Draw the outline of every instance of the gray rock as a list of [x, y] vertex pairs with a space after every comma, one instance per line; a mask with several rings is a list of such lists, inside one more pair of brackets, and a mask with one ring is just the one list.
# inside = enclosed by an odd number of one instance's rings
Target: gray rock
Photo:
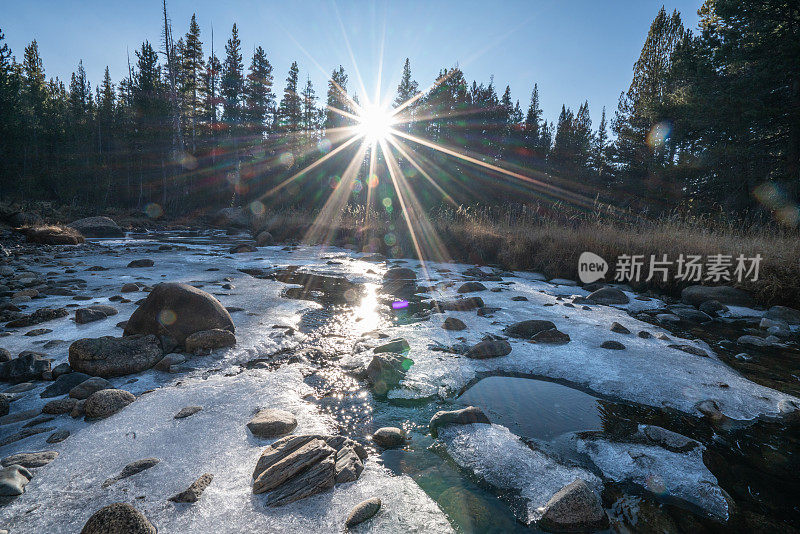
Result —
[[578, 479], [558, 491], [545, 505], [542, 510], [542, 516], [537, 526], [546, 530], [557, 532], [594, 531], [606, 528], [608, 524], [608, 519], [602, 505], [601, 499], [589, 486], [584, 480]]
[[54, 432], [47, 438], [46, 443], [52, 444], [59, 443], [67, 439], [70, 435], [70, 430], [59, 430]]
[[686, 452], [700, 446], [700, 443], [692, 439], [672, 431], [653, 425], [639, 425], [639, 432], [649, 441], [674, 452]]
[[77, 340], [69, 348], [69, 363], [74, 370], [96, 376], [108, 378], [141, 372], [154, 366], [164, 356], [158, 338], [154, 335], [131, 335], [123, 338], [116, 338], [109, 336], [94, 339], [88, 338]]
[[50, 463], [58, 456], [58, 452], [54, 451], [39, 451], [41, 452], [29, 453], [20, 453], [9, 456], [5, 458], [0, 462], [4, 468], [12, 465], [19, 465], [28, 469], [41, 467]]
[[247, 244], [240, 244], [232, 246], [229, 250], [229, 253], [246, 253], [257, 252], [257, 248], [251, 245]]
[[139, 285], [135, 283], [126, 283], [121, 287], [120, 291], [123, 293], [138, 292], [140, 289]]
[[598, 289], [587, 296], [587, 300], [597, 304], [611, 305], [616, 304], [627, 304], [631, 301], [624, 292], [614, 287], [607, 286], [602, 288]]
[[434, 307], [439, 309], [441, 311], [468, 311], [484, 307], [485, 305], [481, 297], [474, 296], [461, 299], [457, 299], [448, 301], [434, 301]]
[[377, 347], [373, 351], [374, 354], [385, 353], [392, 353], [403, 354], [407, 353], [410, 349], [408, 342], [404, 339], [398, 338]]
[[0, 469], [0, 496], [4, 497], [21, 495], [24, 491], [27, 484], [33, 477], [32, 473], [24, 467], [19, 465], [11, 465]]
[[553, 344], [565, 344], [570, 342], [570, 338], [568, 334], [562, 332], [555, 328], [551, 328], [537, 333], [530, 339], [536, 343]]
[[12, 424], [27, 420], [37, 416], [38, 414], [36, 409], [28, 409], [30, 410], [25, 410], [6, 415], [0, 418], [0, 425], [5, 425]]
[[28, 315], [24, 315], [7, 323], [6, 326], [10, 328], [31, 326], [45, 322], [68, 316], [70, 312], [65, 308], [41, 308]]
[[458, 293], [466, 293], [484, 291], [487, 289], [486, 286], [479, 282], [475, 281], [469, 281], [461, 285], [457, 290]]
[[187, 352], [193, 353], [204, 350], [210, 350], [233, 346], [236, 344], [236, 338], [232, 331], [221, 329], [212, 329], [193, 333], [186, 338], [185, 344], [185, 348]]
[[380, 509], [382, 504], [380, 498], [371, 498], [356, 505], [349, 514], [345, 523], [346, 528], [351, 528], [366, 521], [376, 515]]
[[727, 286], [703, 286], [695, 285], [684, 288], [681, 293], [681, 300], [685, 303], [697, 306], [709, 300], [716, 300], [722, 304], [738, 306], [752, 306], [754, 303], [749, 293], [743, 290]]
[[88, 307], [75, 310], [75, 322], [78, 324], [84, 324], [104, 319], [110, 316], [115, 315], [119, 312], [111, 306], [103, 305], [93, 305]]
[[205, 473], [197, 479], [185, 490], [169, 498], [169, 500], [173, 502], [184, 503], [192, 503], [197, 502], [204, 491], [210, 484], [213, 479], [213, 475], [209, 473]]
[[279, 437], [291, 432], [297, 427], [297, 421], [293, 414], [284, 410], [270, 409], [262, 409], [248, 422], [247, 427], [254, 436], [267, 439]]
[[81, 534], [157, 534], [157, 530], [143, 514], [127, 503], [114, 503], [99, 510], [92, 515], [82, 529]]
[[106, 380], [100, 377], [91, 377], [72, 388], [69, 392], [69, 397], [79, 400], [86, 399], [97, 391], [105, 389], [113, 388], [112, 384]]
[[621, 343], [617, 341], [612, 340], [608, 340], [603, 342], [600, 346], [605, 349], [616, 350], [624, 350], [626, 347]]
[[362, 460], [352, 447], [346, 446], [337, 451], [335, 459], [335, 482], [340, 483], [351, 482], [357, 480], [364, 469]]
[[446, 330], [453, 331], [464, 331], [467, 327], [465, 323], [459, 319], [454, 317], [447, 317], [442, 324], [442, 328]]
[[429, 426], [431, 433], [435, 438], [438, 434], [438, 429], [451, 424], [463, 425], [467, 424], [480, 423], [491, 424], [488, 418], [478, 407], [470, 406], [462, 409], [451, 411], [440, 411], [435, 414], [430, 421]]
[[250, 217], [247, 210], [240, 207], [230, 207], [221, 209], [216, 213], [212, 219], [212, 223], [213, 225], [225, 228], [247, 228], [250, 224]]
[[610, 329], [612, 332], [624, 334], [629, 334], [631, 333], [629, 329], [617, 322], [613, 322], [611, 327]]
[[229, 313], [213, 296], [201, 290], [185, 284], [175, 283], [163, 283], [155, 286], [144, 301], [133, 313], [125, 326], [124, 335], [142, 334], [167, 335], [174, 339], [182, 347], [187, 337], [193, 333], [217, 328], [234, 332], [234, 325]]
[[515, 323], [504, 328], [503, 332], [511, 337], [525, 339], [531, 339], [540, 332], [547, 330], [556, 328], [555, 324], [548, 320], [539, 320], [533, 319]]
[[775, 344], [767, 340], [767, 339], [752, 335], [743, 335], [738, 338], [737, 341], [738, 344], [751, 347], [762, 348], [769, 347]]
[[699, 305], [698, 307], [700, 311], [712, 317], [719, 317], [729, 311], [728, 307], [716, 300], [707, 300]]
[[705, 357], [709, 356], [706, 351], [697, 347], [691, 345], [685, 344], [671, 344], [667, 346], [684, 352], [698, 356]]
[[413, 365], [413, 361], [400, 354], [388, 352], [386, 353], [375, 354], [367, 368], [365, 374], [367, 380], [372, 386], [374, 391], [378, 394], [383, 395], [398, 384], [402, 380], [409, 368]]
[[705, 323], [711, 321], [712, 317], [701, 311], [691, 308], [674, 307], [670, 310], [681, 319], [690, 323]]
[[0, 447], [22, 440], [37, 434], [54, 431], [55, 427], [43, 427], [39, 426], [37, 427], [25, 428], [13, 434], [0, 437]]
[[335, 483], [335, 460], [333, 456], [329, 455], [293, 478], [278, 487], [267, 496], [266, 505], [276, 507], [284, 505], [327, 490], [333, 487]]
[[118, 481], [140, 473], [151, 468], [160, 463], [160, 459], [156, 458], [146, 458], [132, 462], [123, 467], [120, 473], [114, 477], [110, 478], [103, 482], [102, 487], [107, 487]]
[[390, 449], [400, 447], [402, 447], [405, 443], [406, 438], [405, 433], [402, 429], [394, 427], [384, 427], [379, 429], [372, 435], [372, 439], [376, 444], [385, 449]]
[[413, 270], [406, 268], [393, 268], [386, 271], [383, 277], [382, 286], [382, 292], [399, 297], [408, 298], [414, 294], [417, 290], [416, 279], [416, 274]]
[[[315, 438], [296, 449], [268, 466], [256, 476], [253, 485], [253, 493], [257, 494], [272, 490], [280, 486], [308, 468], [318, 463], [336, 452], [333, 448], [329, 447], [324, 440]], [[330, 471], [331, 483], [335, 478], [335, 462], [331, 458]]]
[[474, 345], [466, 352], [465, 356], [472, 359], [486, 359], [505, 356], [511, 353], [512, 348], [509, 342], [505, 340], [499, 340], [492, 339], [482, 341]]
[[14, 384], [42, 379], [42, 373], [51, 371], [51, 360], [45, 358], [44, 354], [31, 351], [24, 351], [18, 355], [18, 357], [6, 362], [0, 364], [0, 380], [4, 380]]
[[78, 401], [73, 398], [63, 398], [61, 399], [56, 399], [48, 402], [42, 409], [42, 413], [47, 414], [56, 415], [70, 413], [75, 407]]
[[135, 400], [135, 396], [131, 393], [127, 391], [118, 389], [104, 389], [94, 393], [86, 400], [83, 406], [84, 412], [87, 418], [94, 419], [106, 418], [116, 413]]
[[764, 315], [763, 317], [768, 319], [785, 321], [787, 323], [791, 325], [800, 325], [800, 310], [783, 306], [772, 306]]
[[129, 268], [145, 268], [154, 266], [154, 261], [151, 259], [137, 259], [132, 261], [126, 266]]
[[83, 236], [93, 238], [125, 237], [124, 231], [113, 220], [108, 217], [102, 216], [98, 216], [76, 220], [67, 226], [78, 230]]
[[186, 406], [179, 411], [174, 417], [174, 419], [183, 419], [202, 411], [202, 407], [198, 406]]
[[171, 368], [175, 365], [179, 365], [186, 362], [186, 357], [181, 354], [175, 353], [171, 353], [164, 356], [154, 367], [156, 370], [164, 372], [170, 372]]
[[[67, 362], [58, 365], [51, 369], [51, 373], [53, 380], [57, 380], [63, 375], [69, 374], [73, 371]], [[44, 347], [46, 350], [51, 342], [48, 342], [48, 344], [45, 344]], [[57, 343], [60, 344], [61, 342]]]
[[75, 403], [71, 412], [70, 413], [71, 418], [77, 418], [85, 415], [84, 407], [85, 407], [86, 400], [80, 400]]

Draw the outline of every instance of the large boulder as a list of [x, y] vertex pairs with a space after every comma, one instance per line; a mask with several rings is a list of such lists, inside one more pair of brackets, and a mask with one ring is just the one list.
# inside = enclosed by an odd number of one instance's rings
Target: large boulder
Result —
[[105, 378], [121, 376], [140, 372], [149, 369], [161, 360], [163, 353], [158, 338], [153, 335], [138, 334], [119, 338], [108, 336], [94, 339], [90, 338], [80, 339], [74, 342], [69, 348], [69, 364], [76, 371]]
[[772, 307], [765, 313], [763, 317], [772, 320], [781, 320], [791, 325], [800, 325], [800, 310], [795, 309], [788, 307], [776, 305]]
[[13, 383], [18, 383], [42, 379], [42, 373], [51, 370], [51, 360], [45, 358], [43, 354], [31, 351], [23, 351], [18, 357], [6, 362], [0, 364], [0, 380], [7, 381]]
[[439, 428], [449, 425], [463, 425], [476, 423], [491, 424], [488, 418], [479, 407], [470, 406], [459, 410], [449, 411], [440, 411], [434, 414], [429, 423], [429, 428], [433, 436], [437, 437]]
[[84, 236], [78, 231], [72, 228], [55, 226], [37, 226], [26, 229], [25, 233], [27, 241], [33, 243], [56, 245], [75, 245], [85, 242]]
[[628, 296], [624, 292], [617, 288], [607, 286], [596, 290], [586, 297], [588, 300], [596, 304], [612, 305], [615, 304], [628, 304], [630, 301]]
[[156, 534], [157, 530], [143, 514], [127, 503], [114, 503], [99, 510], [92, 515], [83, 527], [81, 534]]
[[108, 417], [116, 413], [131, 403], [135, 401], [135, 396], [131, 393], [127, 391], [118, 389], [103, 389], [92, 394], [85, 402], [83, 406], [84, 412], [87, 418], [92, 419], [100, 419]]
[[683, 289], [681, 293], [681, 299], [684, 303], [697, 306], [709, 300], [715, 300], [722, 304], [738, 306], [752, 306], [754, 303], [752, 298], [748, 292], [729, 286], [707, 286], [693, 285]]
[[67, 226], [76, 230], [85, 237], [98, 238], [124, 237], [125, 233], [111, 218], [103, 216], [97, 216], [77, 220]]
[[538, 526], [546, 530], [557, 532], [582, 532], [600, 530], [608, 527], [608, 519], [602, 505], [601, 499], [589, 486], [583, 479], [577, 479], [560, 490], [544, 505]]
[[144, 301], [133, 313], [125, 326], [124, 335], [151, 334], [171, 337], [180, 346], [184, 346], [187, 337], [196, 332], [217, 329], [227, 330], [234, 332], [234, 324], [229, 313], [216, 298], [204, 291], [182, 283], [163, 283], [155, 286]]

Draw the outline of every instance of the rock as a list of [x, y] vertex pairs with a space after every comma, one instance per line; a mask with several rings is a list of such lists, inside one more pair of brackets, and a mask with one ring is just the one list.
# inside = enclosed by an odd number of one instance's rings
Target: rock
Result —
[[69, 392], [69, 397], [79, 400], [86, 399], [97, 391], [113, 388], [112, 384], [106, 380], [100, 377], [91, 377], [72, 388]]
[[126, 266], [129, 268], [145, 268], [154, 266], [154, 261], [151, 259], [137, 259], [132, 261]]
[[116, 315], [119, 312], [111, 306], [103, 305], [93, 305], [88, 307], [75, 310], [75, 322], [78, 324], [83, 324], [104, 319], [110, 316]]
[[681, 293], [681, 300], [685, 303], [697, 306], [709, 300], [716, 300], [722, 304], [738, 306], [752, 306], [754, 303], [749, 293], [743, 290], [727, 286], [707, 286], [693, 285], [683, 289]]
[[71, 398], [54, 399], [46, 403], [42, 409], [42, 413], [45, 414], [57, 415], [69, 413], [74, 409], [78, 401], [77, 399]]
[[[275, 489], [298, 474], [322, 460], [335, 453], [334, 449], [326, 444], [322, 439], [314, 438], [288, 453], [276, 461], [264, 467], [255, 477], [253, 485], [253, 493], [257, 494]], [[331, 481], [335, 475], [335, 464], [331, 463]], [[260, 458], [259, 465], [262, 463]]]
[[45, 427], [38, 426], [34, 427], [25, 428], [13, 434], [0, 437], [0, 447], [4, 446], [40, 433], [50, 432], [56, 429], [53, 427]]
[[785, 321], [787, 323], [791, 325], [800, 325], [800, 310], [783, 306], [772, 306], [764, 315], [763, 317], [768, 319]]
[[376, 497], [363, 501], [355, 506], [349, 514], [346, 520], [345, 525], [346, 528], [351, 528], [364, 522], [376, 515], [382, 506], [381, 499]]
[[6, 327], [12, 328], [21, 327], [26, 327], [68, 316], [69, 314], [66, 308], [58, 308], [54, 309], [50, 308], [41, 308], [28, 315], [24, 315], [7, 323]]
[[31, 472], [23, 466], [17, 465], [12, 465], [0, 469], [0, 497], [18, 496], [24, 493], [25, 487], [33, 476]]
[[176, 365], [180, 365], [186, 361], [186, 357], [180, 354], [176, 353], [171, 353], [164, 356], [154, 367], [156, 370], [164, 372], [170, 372], [172, 366]]
[[484, 307], [484, 302], [481, 297], [474, 296], [450, 301], [434, 301], [434, 307], [439, 309], [441, 311], [468, 311]]
[[257, 252], [257, 248], [251, 245], [247, 244], [239, 244], [234, 246], [229, 249], [229, 253], [246, 253]]
[[623, 304], [627, 304], [631, 301], [626, 294], [621, 290], [617, 288], [606, 286], [595, 291], [586, 297], [589, 301], [595, 304], [611, 305], [616, 304], [620, 305]]
[[0, 349], [0, 363], [8, 362], [9, 361], [13, 359], [11, 354], [7, 349], [1, 348]]
[[94, 339], [88, 338], [77, 340], [69, 347], [69, 363], [74, 370], [96, 376], [108, 378], [141, 372], [152, 367], [163, 358], [163, 353], [159, 341], [155, 335], [130, 335], [122, 338], [116, 338], [109, 336]]
[[192, 503], [197, 502], [204, 491], [213, 480], [213, 475], [209, 473], [205, 473], [197, 479], [185, 490], [169, 498], [169, 500], [173, 502], [184, 503]]
[[397, 267], [386, 271], [383, 277], [382, 284], [382, 292], [399, 297], [405, 298], [409, 298], [417, 291], [416, 278], [416, 272], [407, 268]]
[[[64, 362], [51, 369], [51, 375], [54, 381], [63, 375], [68, 374], [72, 372], [72, 370], [68, 363]], [[50, 346], [52, 341], [45, 344], [43, 348], [51, 348], [61, 344], [63, 342], [59, 341], [54, 345]]]
[[701, 311], [691, 308], [685, 308], [675, 307], [670, 310], [677, 316], [684, 321], [691, 323], [705, 323], [711, 321], [712, 317]]
[[121, 287], [120, 291], [123, 293], [138, 292], [140, 289], [138, 284], [134, 283], [126, 283]]
[[106, 389], [95, 392], [87, 399], [83, 407], [86, 417], [90, 419], [98, 419], [108, 417], [119, 411], [135, 400], [135, 396], [131, 393], [127, 391], [118, 389]]
[[648, 339], [652, 337], [652, 335], [650, 332], [646, 331], [639, 331], [637, 335], [641, 338], [644, 339]]
[[459, 319], [454, 317], [447, 317], [442, 324], [442, 328], [446, 330], [453, 331], [461, 331], [466, 329], [467, 327], [465, 323]]
[[374, 354], [385, 353], [389, 353], [406, 354], [410, 350], [410, 346], [406, 340], [402, 338], [398, 338], [377, 347], [373, 351]]
[[466, 353], [465, 356], [472, 359], [485, 359], [505, 356], [509, 354], [512, 349], [510, 343], [505, 340], [500, 340], [489, 339], [480, 342], [471, 347]]
[[28, 469], [41, 467], [50, 463], [58, 456], [58, 452], [54, 451], [40, 451], [42, 452], [30, 453], [20, 453], [9, 456], [5, 458], [0, 462], [4, 468], [12, 465], [19, 465]]
[[43, 372], [49, 372], [51, 368], [51, 360], [44, 358], [44, 354], [31, 351], [24, 351], [18, 355], [18, 357], [6, 362], [0, 364], [0, 380], [8, 381], [14, 384], [36, 380], [41, 380]]
[[534, 320], [527, 320], [515, 323], [504, 328], [503, 332], [510, 337], [525, 339], [531, 339], [540, 332], [547, 330], [557, 328], [553, 322], [546, 320]]
[[390, 449], [400, 447], [402, 447], [405, 443], [406, 438], [405, 433], [402, 429], [394, 427], [384, 427], [377, 430], [372, 436], [372, 440], [381, 447], [385, 449]]
[[271, 246], [275, 244], [274, 238], [271, 233], [265, 230], [257, 234], [255, 241], [258, 246]]
[[552, 344], [565, 344], [570, 342], [570, 338], [568, 334], [562, 332], [555, 328], [544, 330], [534, 335], [530, 340], [537, 343]]
[[10, 403], [8, 399], [5, 394], [0, 394], [0, 417], [6, 416], [10, 410]]
[[762, 348], [769, 347], [774, 344], [767, 339], [752, 335], [743, 335], [738, 338], [737, 341], [738, 344], [751, 347]]
[[230, 207], [221, 209], [217, 212], [212, 219], [212, 223], [213, 225], [225, 228], [247, 228], [250, 224], [250, 218], [246, 210], [240, 207]]
[[711, 317], [718, 317], [729, 311], [728, 307], [716, 300], [708, 300], [701, 303], [698, 307], [700, 311], [706, 314]]
[[439, 411], [430, 419], [429, 428], [435, 438], [438, 434], [438, 429], [450, 424], [463, 425], [477, 423], [491, 424], [488, 418], [478, 407], [470, 406], [463, 409], [451, 411]]
[[119, 474], [103, 482], [102, 487], [107, 487], [122, 479], [132, 476], [149, 469], [160, 463], [160, 459], [156, 458], [144, 458], [146, 459], [137, 460], [126, 465]]
[[181, 419], [189, 417], [194, 414], [202, 411], [202, 407], [198, 406], [186, 406], [179, 411], [174, 417], [174, 419]]
[[674, 452], [686, 452], [700, 446], [700, 443], [692, 439], [672, 431], [653, 425], [639, 425], [639, 432], [649, 441]]
[[77, 245], [85, 241], [84, 236], [78, 231], [72, 228], [55, 226], [40, 226], [36, 227], [27, 228], [24, 233], [28, 242], [33, 243], [55, 245]]
[[143, 514], [127, 503], [114, 503], [100, 509], [91, 516], [82, 529], [81, 534], [156, 534], [157, 530]]
[[335, 483], [335, 459], [331, 455], [312, 465], [300, 474], [280, 486], [270, 493], [266, 500], [266, 506], [278, 507], [327, 490], [333, 487]]
[[364, 467], [361, 459], [352, 447], [343, 447], [336, 453], [335, 462], [335, 482], [340, 483], [351, 482], [357, 480], [363, 471]]
[[169, 335], [182, 347], [188, 336], [196, 332], [217, 329], [222, 329], [234, 332], [234, 325], [229, 313], [213, 296], [201, 290], [185, 284], [177, 283], [163, 283], [155, 286], [144, 301], [133, 313], [125, 326], [124, 335], [142, 334]]
[[39, 328], [41, 329], [36, 329], [29, 331], [25, 333], [25, 336], [32, 337], [38, 336], [50, 333], [54, 330], [46, 328]]
[[262, 409], [248, 422], [247, 427], [254, 436], [267, 439], [279, 437], [291, 432], [297, 427], [297, 421], [293, 414], [284, 410], [270, 409]]
[[708, 357], [709, 355], [703, 350], [697, 347], [691, 345], [685, 344], [671, 344], [667, 347], [679, 350], [691, 354], [703, 357]]
[[487, 289], [482, 283], [475, 281], [470, 281], [461, 285], [457, 290], [458, 293], [466, 293], [483, 291]]
[[84, 407], [87, 400], [78, 400], [74, 405], [70, 415], [72, 418], [76, 418], [81, 417], [85, 415]]
[[108, 217], [102, 216], [96, 216], [77, 220], [68, 225], [81, 233], [85, 237], [97, 238], [120, 237], [124, 237], [124, 231], [113, 220]]
[[621, 343], [617, 341], [612, 340], [608, 340], [603, 342], [600, 346], [601, 348], [613, 350], [624, 350], [626, 347]]
[[613, 332], [624, 334], [629, 334], [631, 333], [629, 329], [617, 322], [613, 322], [611, 328], [609, 329]]
[[57, 377], [54, 382], [45, 388], [40, 395], [41, 398], [50, 398], [68, 394], [72, 388], [92, 377], [90, 375], [79, 372], [70, 372], [72, 373], [62, 374]]
[[52, 444], [59, 443], [67, 439], [70, 435], [70, 430], [59, 430], [52, 433], [46, 440], [47, 444]]
[[537, 525], [542, 529], [557, 532], [578, 532], [599, 530], [607, 528], [608, 520], [600, 498], [583, 479], [577, 479], [560, 490], [545, 504], [542, 510], [542, 516]]
[[236, 336], [229, 330], [218, 329], [199, 331], [192, 334], [187, 337], [185, 343], [185, 348], [187, 352], [194, 353], [205, 350], [210, 350], [233, 346], [236, 344]]
[[675, 325], [681, 322], [681, 318], [674, 314], [670, 313], [662, 313], [655, 316], [656, 319], [659, 323], [671, 325]]
[[382, 395], [397, 385], [402, 380], [409, 368], [413, 365], [413, 361], [399, 354], [389, 352], [374, 355], [366, 370], [366, 379], [373, 387], [373, 389], [377, 394]]

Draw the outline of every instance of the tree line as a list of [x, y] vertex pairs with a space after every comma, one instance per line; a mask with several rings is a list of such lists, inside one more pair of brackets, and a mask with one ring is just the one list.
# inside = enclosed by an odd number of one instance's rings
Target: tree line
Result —
[[[395, 156], [420, 202], [429, 208], [441, 203], [514, 202], [554, 198], [552, 186], [644, 213], [677, 209], [702, 211], [719, 208], [735, 213], [766, 209], [788, 224], [796, 225], [800, 169], [800, 7], [791, 0], [707, 0], [700, 9], [699, 29], [685, 29], [678, 12], [668, 13], [662, 6], [652, 23], [627, 91], [621, 94], [617, 110], [608, 119], [603, 108], [598, 126], [593, 128], [588, 100], [573, 108], [564, 104], [556, 122], [543, 117], [537, 83], [521, 104], [507, 87], [468, 81], [459, 67], [443, 68], [436, 82], [422, 96], [407, 59], [393, 105], [402, 107], [397, 130], [474, 159], [459, 159], [403, 136]], [[344, 140], [358, 96], [348, 93], [348, 75], [341, 65], [333, 70], [322, 97], [294, 61], [281, 85], [263, 47], [257, 46], [246, 63], [235, 23], [219, 57], [213, 47], [207, 52], [196, 16], [191, 16], [186, 33], [175, 40], [165, 6], [162, 43], [144, 42], [129, 58], [127, 73], [115, 84], [107, 67], [102, 82], [92, 86], [80, 61], [69, 81], [47, 78], [36, 40], [28, 44], [19, 62], [0, 35], [0, 195], [7, 199], [43, 199], [84, 206], [107, 206], [177, 212], [263, 200], [273, 204], [320, 207], [357, 149], [331, 154]], [[394, 190], [382, 164], [370, 169], [365, 158], [352, 202], [363, 202], [374, 181], [380, 198], [393, 199]], [[325, 155], [330, 158], [290, 184], [285, 181]], [[515, 179], [474, 162], [502, 167], [531, 180]]]

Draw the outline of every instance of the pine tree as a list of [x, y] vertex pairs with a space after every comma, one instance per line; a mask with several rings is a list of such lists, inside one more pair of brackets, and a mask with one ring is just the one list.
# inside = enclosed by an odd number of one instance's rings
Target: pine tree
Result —
[[524, 127], [525, 137], [525, 147], [532, 152], [535, 156], [540, 154], [542, 148], [541, 143], [541, 124], [542, 110], [540, 106], [538, 88], [538, 84], [535, 84], [531, 96], [531, 100], [526, 114]]
[[222, 66], [221, 87], [221, 93], [223, 100], [223, 120], [232, 125], [238, 124], [241, 120], [242, 102], [244, 88], [243, 68], [241, 49], [241, 43], [239, 39], [237, 26], [234, 22], [232, 29], [232, 35], [225, 46], [226, 56]]
[[281, 131], [288, 132], [299, 131], [302, 120], [302, 100], [298, 92], [298, 83], [299, 71], [297, 62], [293, 62], [290, 68], [288, 76], [286, 80], [286, 86], [278, 110], [278, 127]]
[[394, 102], [394, 108], [405, 106], [403, 110], [399, 112], [397, 118], [399, 123], [405, 123], [401, 126], [409, 133], [412, 129], [414, 118], [416, 114], [417, 102], [411, 102], [417, 95], [419, 91], [418, 83], [412, 79], [410, 61], [406, 57], [400, 82], [397, 88], [397, 93]]
[[260, 45], [255, 51], [250, 65], [245, 87], [246, 101], [245, 109], [249, 126], [255, 136], [260, 139], [268, 132], [274, 120], [275, 108], [275, 96], [272, 90], [273, 82], [272, 67], [267, 58], [264, 50]]
[[344, 126], [348, 123], [347, 119], [340, 114], [335, 112], [330, 108], [334, 108], [343, 111], [348, 112], [350, 107], [347, 97], [347, 86], [348, 78], [341, 64], [338, 69], [334, 69], [328, 82], [324, 128], [328, 130]]
[[200, 28], [196, 20], [195, 14], [193, 14], [190, 21], [189, 29], [185, 37], [185, 44], [183, 48], [182, 61], [181, 93], [186, 117], [190, 124], [190, 128], [192, 147], [192, 152], [197, 152], [198, 123], [203, 113], [203, 74], [205, 70], [205, 65], [200, 37]]
[[18, 189], [18, 175], [13, 171], [12, 156], [17, 151], [20, 109], [19, 97], [20, 89], [19, 70], [13, 57], [12, 52], [5, 40], [2, 30], [0, 30], [0, 118], [0, 170], [0, 200]]
[[609, 165], [608, 156], [609, 142], [607, 129], [606, 108], [602, 108], [601, 118], [593, 144], [592, 167], [600, 178], [606, 180], [609, 178]]
[[203, 98], [202, 107], [204, 120], [209, 123], [212, 135], [215, 133], [218, 119], [219, 107], [221, 103], [220, 92], [220, 78], [222, 67], [218, 58], [213, 53], [209, 57], [204, 71], [202, 75]]
[[317, 98], [310, 78], [308, 78], [302, 94], [302, 115], [301, 128], [307, 132], [311, 132], [317, 129], [318, 125], [317, 121], [319, 114], [316, 105]]

